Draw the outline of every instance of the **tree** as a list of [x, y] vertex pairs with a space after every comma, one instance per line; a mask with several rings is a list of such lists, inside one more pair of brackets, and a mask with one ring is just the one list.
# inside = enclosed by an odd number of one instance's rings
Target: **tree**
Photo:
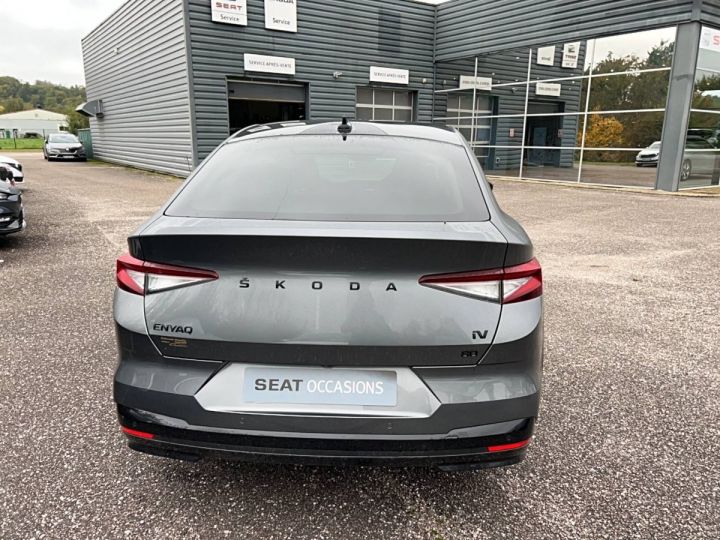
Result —
[[34, 84], [24, 83], [12, 77], [0, 77], [0, 107], [7, 113], [33, 109], [37, 107], [56, 112], [67, 113], [74, 110], [77, 106], [86, 100], [85, 88], [80, 86], [67, 87], [44, 81], [38, 81]]
[[[649, 50], [646, 58], [642, 60], [637, 56], [616, 57], [611, 53], [595, 65], [592, 75], [607, 75], [611, 73], [623, 73], [616, 75], [592, 78], [590, 101], [590, 111], [626, 111], [642, 109], [665, 109], [669, 85], [669, 71], [639, 72], [642, 70], [671, 67], [674, 49], [674, 43], [663, 42]], [[632, 148], [643, 148], [661, 139], [664, 117], [662, 112], [629, 113], [614, 113], [608, 117], [601, 117], [611, 121], [606, 125], [615, 127], [616, 133], [608, 135], [607, 139], [616, 139], [610, 146]], [[613, 161], [633, 161], [635, 152], [625, 152], [613, 152], [591, 153], [596, 159], [603, 158]], [[599, 124], [599, 120], [590, 121], [588, 131]], [[619, 123], [622, 144], [617, 144], [618, 125]], [[584, 88], [581, 102], [584, 102], [587, 89]], [[588, 144], [588, 146], [605, 146], [601, 144]]]
[[[625, 125], [616, 118], [612, 116], [608, 117], [600, 115], [590, 115], [588, 122], [588, 127], [585, 139], [585, 148], [603, 148], [622, 147], [625, 143], [623, 135]], [[620, 161], [619, 157], [616, 152], [610, 151], [590, 151], [585, 154], [585, 159], [589, 161]], [[582, 132], [580, 132], [578, 137], [582, 138]]]
[[72, 133], [76, 135], [78, 134], [78, 130], [83, 129], [89, 128], [89, 119], [74, 110], [72, 110], [67, 112], [68, 122], [68, 130]]

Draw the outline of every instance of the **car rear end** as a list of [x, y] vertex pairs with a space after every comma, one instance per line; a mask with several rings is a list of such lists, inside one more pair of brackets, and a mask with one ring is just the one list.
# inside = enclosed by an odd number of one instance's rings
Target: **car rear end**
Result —
[[350, 134], [337, 134], [337, 125], [323, 124], [240, 136], [222, 146], [190, 180], [164, 210], [129, 240], [130, 252], [118, 260], [115, 311], [120, 358], [114, 386], [120, 421], [132, 448], [157, 455], [193, 460], [216, 455], [248, 460], [407, 465], [433, 464], [447, 469], [507, 465], [521, 461], [531, 438], [539, 404], [542, 356], [542, 274], [523, 229], [499, 210], [471, 152], [456, 133], [428, 128], [356, 124]]
[[0, 182], [0, 236], [3, 236], [23, 231], [25, 227], [24, 212], [21, 191], [4, 182]]

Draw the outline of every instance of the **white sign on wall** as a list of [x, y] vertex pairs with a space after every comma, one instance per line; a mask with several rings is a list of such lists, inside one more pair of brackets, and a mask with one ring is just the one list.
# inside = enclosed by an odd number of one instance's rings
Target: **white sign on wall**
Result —
[[569, 43], [564, 45], [563, 52], [563, 56], [562, 67], [567, 68], [576, 69], [578, 65], [579, 59], [579, 55], [581, 46], [581, 42], [575, 42], [573, 43]]
[[483, 91], [492, 91], [492, 78], [484, 77], [460, 76], [459, 85], [459, 89], [475, 89]]
[[720, 52], [720, 31], [714, 29], [709, 27], [703, 27], [702, 31], [700, 44], [700, 48], [717, 52]]
[[541, 96], [550, 96], [559, 97], [561, 94], [561, 84], [555, 83], [549, 83], [537, 82], [536, 85], [536, 95]]
[[297, 7], [296, 0], [265, 0], [265, 28], [270, 29], [291, 32], [297, 32]]
[[212, 21], [229, 24], [247, 26], [247, 0], [211, 0]]
[[556, 46], [549, 46], [545, 47], [538, 48], [537, 53], [537, 64], [540, 65], [553, 66], [554, 64]]
[[370, 76], [369, 78], [370, 82], [375, 82], [399, 84], [409, 84], [409, 71], [407, 70], [398, 69], [374, 66], [370, 66]]
[[280, 57], [251, 54], [244, 54], [244, 69], [248, 71], [294, 75], [296, 70], [295, 59], [291, 58]]

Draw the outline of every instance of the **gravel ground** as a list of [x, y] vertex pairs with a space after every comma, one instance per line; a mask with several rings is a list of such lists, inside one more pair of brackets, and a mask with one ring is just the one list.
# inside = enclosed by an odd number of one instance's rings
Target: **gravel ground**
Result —
[[0, 538], [615, 538], [720, 538], [720, 359], [718, 271], [720, 256], [720, 200], [621, 193], [516, 183], [497, 183], [496, 194], [506, 209], [521, 220], [533, 238], [546, 275], [547, 338], [545, 388], [537, 436], [525, 463], [510, 469], [451, 474], [425, 470], [343, 469], [264, 466], [210, 462], [192, 465], [131, 453], [117, 428], [111, 395], [115, 350], [111, 310], [114, 258], [124, 250], [124, 238], [177, 188], [177, 180], [104, 165], [59, 163], [46, 164], [38, 154], [21, 154], [28, 178], [25, 195], [29, 226], [25, 234], [0, 240], [1, 314], [5, 329], [0, 350]]

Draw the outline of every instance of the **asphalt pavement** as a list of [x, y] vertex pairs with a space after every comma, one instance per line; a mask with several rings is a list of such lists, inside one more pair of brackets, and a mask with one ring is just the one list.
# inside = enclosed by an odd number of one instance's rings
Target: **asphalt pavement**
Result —
[[180, 185], [176, 179], [97, 163], [45, 163], [39, 154], [22, 153], [26, 173], [25, 200], [28, 228], [22, 235], [0, 239], [0, 316], [4, 326], [0, 340], [0, 538], [291, 538], [295, 539], [614, 538], [720, 539], [720, 198], [693, 198], [568, 188], [550, 185], [497, 182], [496, 194], [503, 207], [522, 222], [534, 240], [546, 275], [546, 352], [544, 393], [537, 433], [525, 462], [513, 468], [450, 474], [424, 469], [336, 468], [254, 465], [216, 461], [188, 464], [137, 454], [128, 450], [117, 426], [112, 399], [112, 379], [116, 358], [111, 308], [115, 258], [125, 250], [125, 238]]

